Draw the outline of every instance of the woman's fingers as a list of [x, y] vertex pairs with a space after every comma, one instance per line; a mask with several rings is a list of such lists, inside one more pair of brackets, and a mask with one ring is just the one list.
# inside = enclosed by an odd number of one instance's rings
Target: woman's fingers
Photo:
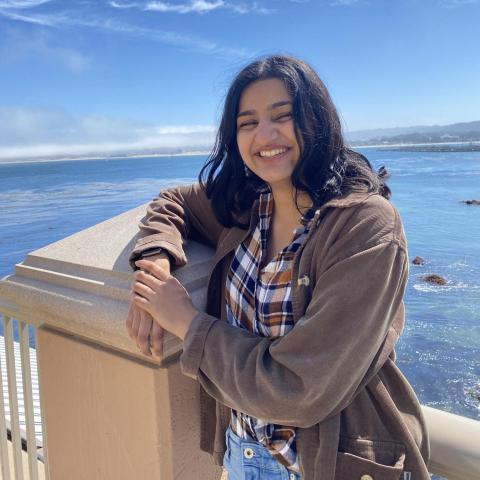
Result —
[[134, 309], [133, 301], [129, 303], [129, 308], [126, 320], [126, 323], [127, 333], [131, 336], [132, 327], [135, 313], [134, 313], [133, 309]]
[[[164, 330], [154, 321], [149, 313], [144, 309], [139, 307], [136, 303], [134, 294], [130, 302], [126, 323], [128, 334], [135, 342], [140, 351], [147, 356], [152, 356], [152, 352], [156, 357], [161, 357], [163, 352], [163, 340]], [[148, 303], [148, 301], [135, 295], [140, 299]]]
[[163, 328], [159, 326], [156, 322], [153, 322], [151, 331], [150, 336], [150, 342], [151, 352], [157, 357], [161, 357], [163, 352], [163, 342], [164, 332]]
[[138, 260], [135, 264], [142, 270], [149, 272], [149, 274], [160, 280], [164, 281], [169, 278], [170, 275], [165, 270], [155, 263], [151, 261], [143, 259], [145, 260]]
[[134, 274], [134, 278], [136, 282], [140, 282], [154, 290], [160, 286], [163, 282], [155, 277], [155, 276], [145, 271], [139, 270], [137, 270]]
[[136, 339], [138, 347], [142, 353], [148, 356], [151, 356], [150, 347], [150, 334], [152, 327], [152, 317], [148, 313], [141, 309], [140, 314], [140, 323], [138, 331], [137, 339]]
[[[138, 294], [134, 292], [132, 294], [132, 300], [131, 300], [135, 306], [140, 311], [138, 312], [145, 311], [149, 312], [152, 306], [149, 300]], [[137, 328], [137, 332], [138, 334], [138, 330]], [[136, 334], [135, 337], [137, 336]]]
[[127, 327], [129, 335], [132, 339], [136, 341], [136, 339], [140, 322], [140, 309], [136, 306], [132, 296], [130, 301], [130, 305], [127, 320]]
[[133, 292], [147, 299], [151, 299], [152, 295], [154, 295], [155, 292], [148, 286], [143, 283], [137, 281], [133, 283]]

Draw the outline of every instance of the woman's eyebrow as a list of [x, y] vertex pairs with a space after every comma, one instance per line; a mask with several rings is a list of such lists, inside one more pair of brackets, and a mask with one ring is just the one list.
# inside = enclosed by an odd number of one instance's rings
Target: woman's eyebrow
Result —
[[256, 112], [253, 110], [248, 110], [238, 113], [237, 118], [243, 116], [253, 115]]
[[288, 100], [283, 100], [285, 101], [281, 101], [273, 103], [269, 108], [268, 106], [268, 110], [271, 110], [277, 108], [281, 106], [288, 105], [292, 105], [292, 102]]
[[[281, 106], [288, 105], [292, 105], [292, 102], [288, 100], [284, 100], [286, 101], [281, 101], [273, 103], [273, 104], [268, 107], [268, 110], [272, 110]], [[243, 116], [253, 115], [255, 114], [255, 110], [245, 110], [245, 111], [238, 113], [237, 118]]]

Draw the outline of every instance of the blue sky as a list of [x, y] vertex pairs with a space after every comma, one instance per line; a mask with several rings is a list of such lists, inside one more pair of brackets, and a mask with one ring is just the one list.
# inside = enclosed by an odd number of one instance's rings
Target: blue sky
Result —
[[443, 124], [480, 119], [480, 37], [477, 32], [480, 15], [480, 0], [171, 0], [167, 1], [103, 0], [0, 0], [0, 159], [36, 156], [83, 155], [185, 146], [209, 147], [219, 118], [221, 101], [234, 73], [248, 61], [260, 55], [281, 52], [299, 56], [313, 65], [329, 88], [347, 130], [417, 125]]

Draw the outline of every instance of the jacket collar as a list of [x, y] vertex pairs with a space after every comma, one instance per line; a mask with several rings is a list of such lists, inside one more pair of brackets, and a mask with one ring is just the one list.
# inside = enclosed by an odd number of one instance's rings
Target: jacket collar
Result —
[[371, 196], [377, 194], [374, 192], [361, 191], [357, 192], [353, 192], [341, 197], [334, 198], [325, 203], [319, 210], [323, 210], [329, 208], [347, 208], [361, 204], [365, 202]]
[[[240, 220], [245, 223], [249, 221], [249, 227], [247, 231], [236, 227], [231, 228], [222, 241], [222, 247], [218, 249], [214, 257], [214, 265], [222, 258], [233, 249], [237, 247], [240, 242], [244, 240], [248, 233], [257, 226], [259, 215], [259, 200], [257, 199], [253, 204], [250, 211], [245, 212], [240, 216]], [[331, 208], [347, 208], [362, 204], [370, 197], [376, 194], [373, 192], [353, 192], [341, 197], [331, 199], [315, 211], [313, 222], [318, 226], [321, 215], [327, 210]]]
[[[337, 197], [330, 200], [315, 211], [314, 219], [317, 223], [321, 215], [327, 210], [331, 208], [350, 208], [362, 204], [370, 197], [376, 194], [375, 192], [361, 191], [349, 193], [341, 197]], [[258, 223], [259, 200], [257, 199], [252, 206], [250, 212], [244, 212], [241, 216], [241, 220], [245, 223], [249, 222], [249, 227], [248, 231], [252, 231]]]

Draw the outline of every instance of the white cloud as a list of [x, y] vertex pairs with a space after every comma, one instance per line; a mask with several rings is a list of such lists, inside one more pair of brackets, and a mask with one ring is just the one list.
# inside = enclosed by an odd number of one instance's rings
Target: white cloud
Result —
[[251, 3], [253, 4], [236, 4], [230, 3], [226, 4], [226, 8], [227, 8], [237, 13], [244, 14], [250, 13], [267, 14], [275, 13], [276, 11], [275, 9], [267, 8], [260, 5], [256, 2]]
[[[92, 28], [147, 39], [164, 44], [173, 46], [184, 50], [230, 58], [232, 57], [249, 58], [256, 54], [243, 48], [233, 48], [220, 45], [212, 41], [175, 32], [157, 29], [146, 28], [118, 21], [114, 19], [97, 16], [84, 16], [63, 12], [48, 14], [38, 14], [34, 13], [20, 14], [6, 10], [0, 9], [0, 14], [13, 20], [45, 26], [58, 28], [67, 27], [75, 27]], [[71, 68], [81, 68], [81, 59], [72, 57], [68, 58], [64, 56], [65, 61], [69, 60]]]
[[220, 9], [232, 11], [239, 14], [246, 14], [251, 13], [266, 14], [274, 12], [275, 10], [264, 7], [255, 2], [251, 3], [236, 3], [223, 0], [192, 0], [182, 3], [173, 3], [168, 1], [154, 0], [143, 3], [139, 3], [111, 1], [109, 3], [113, 8], [121, 9], [136, 8], [145, 11], [151, 11], [163, 13], [170, 13], [187, 14], [191, 13], [204, 14]]
[[134, 3], [122, 3], [115, 1], [110, 1], [109, 3], [112, 7], [120, 9], [127, 9], [131, 8], [138, 7], [138, 4]]
[[247, 50], [221, 46], [215, 42], [208, 40], [190, 36], [176, 32], [154, 29], [140, 27], [111, 20], [98, 19], [71, 19], [73, 25], [96, 28], [101, 30], [110, 31], [127, 35], [144, 38], [161, 43], [174, 46], [178, 48], [190, 51], [221, 56], [247, 58], [255, 54]]
[[362, 0], [335, 0], [330, 2], [330, 6], [350, 6], [362, 2]]
[[0, 64], [10, 64], [25, 61], [29, 61], [33, 58], [37, 60], [40, 59], [44, 61], [58, 63], [74, 73], [80, 73], [89, 68], [91, 62], [89, 57], [75, 50], [61, 46], [56, 45], [49, 34], [44, 31], [34, 31], [26, 35], [14, 30], [7, 30], [4, 41], [0, 45]]
[[19, 9], [30, 8], [42, 5], [51, 2], [51, 0], [0, 0], [0, 8], [11, 9]]
[[[329, 0], [331, 1], [325, 0], [324, 3], [326, 6], [327, 4], [332, 7], [343, 6], [349, 6], [357, 4], [368, 4], [370, 0]], [[291, 3], [298, 4], [304, 4], [311, 3], [311, 0], [287, 0]]]
[[152, 1], [147, 3], [144, 8], [146, 10], [151, 10], [161, 12], [174, 12], [183, 14], [192, 12], [199, 13], [206, 13], [219, 8], [224, 7], [225, 3], [223, 0], [210, 1], [204, 0], [192, 0], [190, 3], [176, 4], [160, 1]]
[[31, 14], [17, 13], [9, 10], [5, 10], [0, 8], [0, 15], [12, 20], [44, 26], [52, 27], [56, 26], [60, 24], [64, 16], [60, 16], [53, 14], [49, 14], [45, 15], [41, 14]]
[[0, 107], [0, 123], [3, 127], [0, 131], [0, 161], [64, 157], [128, 155], [142, 153], [171, 153], [176, 151], [209, 150], [214, 143], [215, 127], [208, 125], [178, 126], [166, 126], [98, 116], [77, 117], [60, 110], [53, 110], [12, 107]]
[[470, 5], [479, 3], [479, 0], [441, 0], [441, 6], [447, 8], [454, 8], [461, 7], [466, 5]]
[[56, 15], [46, 15], [38, 14], [31, 15], [27, 13], [23, 13], [24, 11], [34, 7], [37, 7], [50, 2], [52, 0], [0, 0], [0, 15], [13, 20], [47, 26], [52, 26], [56, 23], [55, 19]]

